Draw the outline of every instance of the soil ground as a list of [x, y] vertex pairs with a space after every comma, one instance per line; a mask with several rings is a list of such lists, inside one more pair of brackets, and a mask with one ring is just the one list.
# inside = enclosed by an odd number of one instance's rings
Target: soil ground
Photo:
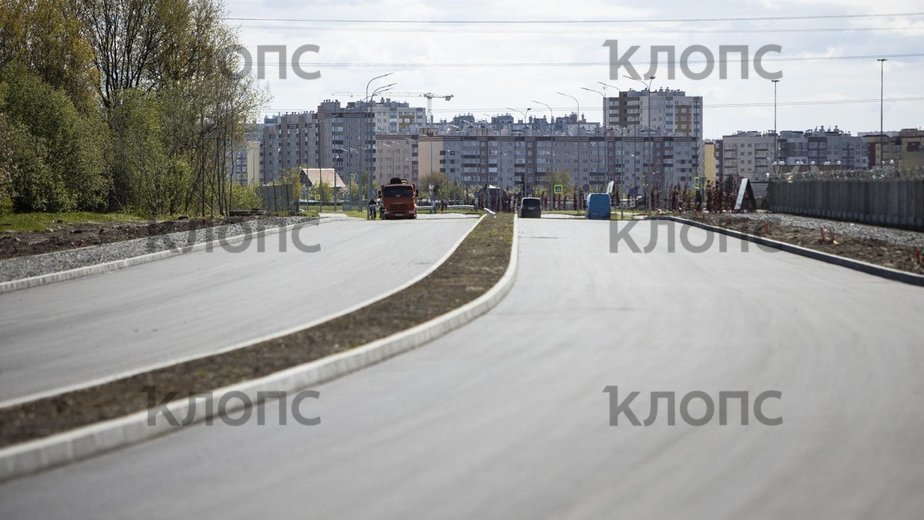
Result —
[[843, 234], [832, 234], [830, 230], [826, 230], [823, 239], [821, 228], [812, 230], [800, 227], [763, 222], [732, 214], [708, 214], [690, 213], [681, 216], [713, 225], [796, 245], [869, 263], [918, 274], [924, 274], [924, 255], [919, 248], [871, 238], [861, 238]]
[[42, 231], [5, 231], [0, 234], [0, 260], [17, 257], [40, 254], [153, 236], [177, 232], [181, 232], [260, 219], [259, 215], [246, 217], [232, 217], [216, 219], [191, 219], [160, 221], [110, 221], [71, 223], [57, 222]]

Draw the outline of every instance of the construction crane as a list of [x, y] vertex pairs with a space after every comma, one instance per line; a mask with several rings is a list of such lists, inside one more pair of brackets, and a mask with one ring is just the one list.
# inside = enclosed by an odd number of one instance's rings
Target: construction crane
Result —
[[446, 101], [451, 101], [454, 95], [435, 94], [430, 92], [423, 93], [417, 92], [389, 92], [388, 95], [392, 97], [423, 97], [427, 99], [427, 112], [429, 119], [429, 124], [433, 125], [433, 117], [432, 104], [433, 98], [440, 98]]
[[[443, 94], [435, 94], [431, 92], [394, 92], [384, 91], [380, 93], [389, 97], [401, 98], [399, 97], [422, 97], [427, 99], [427, 113], [429, 120], [429, 124], [433, 125], [433, 119], [432, 102], [434, 98], [438, 98], [449, 101], [455, 96], [451, 94], [447, 95]], [[336, 96], [340, 95], [347, 96], [351, 98], [358, 97], [362, 98], [363, 94], [358, 94], [346, 92], [335, 92], [331, 94]]]

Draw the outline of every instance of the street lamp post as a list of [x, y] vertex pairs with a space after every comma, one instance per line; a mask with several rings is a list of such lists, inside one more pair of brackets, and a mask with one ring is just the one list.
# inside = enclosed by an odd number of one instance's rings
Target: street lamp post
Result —
[[370, 101], [378, 95], [378, 94], [386, 92], [396, 85], [398, 83], [390, 83], [390, 84], [378, 87], [366, 98], [366, 101]]
[[618, 92], [622, 92], [618, 86], [598, 81], [597, 83], [602, 86], [603, 90], [602, 94], [603, 96], [603, 104], [604, 102], [602, 122], [604, 129], [604, 135], [610, 126], [607, 116], [607, 88], [615, 88]]
[[883, 145], [884, 137], [883, 115], [884, 101], [884, 62], [888, 60], [885, 58], [878, 58], [877, 60], [880, 64], [880, 137], [880, 166], [884, 165], [884, 143]]
[[509, 110], [520, 113], [521, 114], [523, 119], [522, 120], [524, 124], [527, 123], [527, 113], [532, 109], [527, 107], [525, 111], [524, 111], [509, 107], [507, 107], [507, 110]]
[[550, 169], [549, 173], [553, 173], [554, 171], [554, 114], [551, 106], [545, 103], [536, 100], [532, 100], [532, 102], [545, 106], [549, 110], [550, 114], [550, 133], [549, 137], [550, 159]]
[[[602, 101], [603, 105], [602, 110], [602, 117], [601, 121], [604, 121], [606, 119], [605, 115], [606, 111], [606, 96], [605, 92], [601, 92], [601, 91], [585, 87], [579, 87], [583, 90], [596, 93], [602, 96]], [[604, 133], [605, 135], [606, 128], [604, 124]]]
[[372, 82], [376, 81], [375, 80], [383, 78], [389, 76], [393, 74], [393, 72], [390, 72], [385, 74], [373, 77], [367, 83], [365, 90], [365, 95], [364, 100], [369, 98], [369, 88]]
[[604, 94], [605, 92], [608, 87], [617, 89], [617, 91], [620, 91], [620, 89], [617, 85], [610, 84], [603, 82], [598, 81], [597, 83], [603, 86]]
[[774, 132], [774, 147], [773, 158], [772, 158], [774, 166], [776, 166], [778, 160], [779, 150], [779, 144], [777, 122], [777, 87], [779, 80], [777, 79], [772, 79], [774, 90], [774, 124], [773, 128]]
[[557, 94], [567, 97], [568, 97], [575, 101], [577, 113], [576, 114], [576, 121], [579, 122], [580, 120], [580, 106], [579, 102], [577, 98], [571, 95], [561, 92], [557, 92]]
[[551, 106], [547, 104], [540, 101], [534, 100], [531, 101], [534, 103], [539, 104], [544, 106], [549, 109], [550, 115], [550, 125], [554, 124], [554, 116], [553, 111]]
[[[579, 102], [577, 98], [571, 95], [561, 92], [556, 92], [560, 95], [571, 98], [575, 101], [577, 113], [576, 114], [577, 131], [577, 135], [581, 135], [580, 117], [580, 107]], [[581, 167], [580, 148], [578, 148], [578, 153], [577, 162], [578, 166], [577, 171], [579, 181], [581, 177]]]
[[[653, 139], [651, 125], [652, 104], [651, 91], [651, 85], [656, 76], [653, 75], [648, 78], [649, 80], [647, 84], [642, 80], [626, 76], [627, 79], [632, 79], [645, 85], [648, 97], [648, 120], [647, 137], [649, 152], [649, 165], [652, 170], [654, 170], [654, 158]], [[650, 213], [651, 207], [650, 194], [646, 194], [646, 208]]]
[[[394, 71], [373, 77], [369, 80], [365, 88], [365, 95], [364, 100], [368, 100], [370, 98], [369, 89], [372, 83], [377, 80], [394, 74]], [[373, 172], [370, 168], [367, 175], [368, 179], [367, 194], [374, 191], [374, 186], [372, 180]], [[395, 85], [395, 83], [393, 83], [382, 88], [384, 89], [388, 89]], [[373, 97], [377, 93], [383, 91], [378, 89], [373, 93]], [[374, 154], [374, 144], [372, 150]]]
[[[604, 86], [602, 93], [601, 91], [585, 87], [581, 87], [581, 89], [599, 94], [602, 96], [602, 109], [603, 133], [604, 157], [604, 170], [609, 177], [609, 171], [608, 167], [609, 163], [608, 159], [609, 153], [608, 145], [606, 137], [607, 137], [606, 111], [607, 105], [605, 89], [607, 88], [608, 84], [600, 82], [597, 82]], [[613, 180], [615, 184], [616, 176], [614, 171]]]

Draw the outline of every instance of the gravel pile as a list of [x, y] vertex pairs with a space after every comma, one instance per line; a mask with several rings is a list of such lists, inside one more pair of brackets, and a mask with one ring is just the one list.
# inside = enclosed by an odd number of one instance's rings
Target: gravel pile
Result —
[[270, 217], [234, 224], [204, 228], [81, 248], [36, 255], [13, 258], [0, 261], [0, 282], [15, 280], [125, 259], [157, 252], [180, 248], [214, 240], [259, 232], [260, 231], [308, 221], [307, 217]]
[[821, 227], [834, 231], [835, 235], [849, 236], [854, 238], [879, 240], [896, 245], [924, 248], [924, 233], [862, 224], [816, 218], [776, 213], [757, 213], [755, 214], [742, 214], [726, 215], [752, 220], [769, 222], [773, 225], [792, 226], [807, 229], [817, 230]]

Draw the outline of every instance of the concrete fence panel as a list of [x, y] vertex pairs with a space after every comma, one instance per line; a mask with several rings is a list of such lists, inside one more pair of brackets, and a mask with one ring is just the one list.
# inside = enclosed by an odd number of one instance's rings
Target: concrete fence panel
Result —
[[792, 182], [774, 181], [770, 182], [768, 198], [771, 211], [849, 221], [924, 231], [924, 179], [812, 179]]

